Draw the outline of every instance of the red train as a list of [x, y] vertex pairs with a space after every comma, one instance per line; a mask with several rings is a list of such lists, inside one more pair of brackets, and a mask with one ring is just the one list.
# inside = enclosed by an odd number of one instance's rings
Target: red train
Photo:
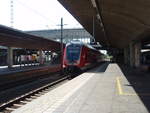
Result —
[[75, 71], [78, 71], [86, 69], [91, 67], [98, 62], [100, 62], [102, 60], [102, 56], [101, 52], [95, 49], [91, 46], [86, 44], [81, 43], [83, 42], [77, 41], [73, 41], [73, 42], [66, 44], [66, 46], [64, 50], [63, 63], [63, 67], [65, 70], [65, 72], [67, 72], [71, 73]]

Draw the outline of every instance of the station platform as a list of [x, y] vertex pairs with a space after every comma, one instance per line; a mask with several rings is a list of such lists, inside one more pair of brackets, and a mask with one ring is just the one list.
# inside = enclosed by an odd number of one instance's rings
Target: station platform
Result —
[[[12, 68], [8, 68], [8, 66], [0, 66], [0, 75], [11, 74], [9, 73], [23, 72], [32, 70], [39, 69], [52, 66], [52, 64], [46, 64], [40, 65], [37, 63], [33, 65], [28, 65], [27, 63], [24, 67], [24, 64], [23, 66], [17, 65], [13, 65], [13, 67]], [[58, 64], [54, 64], [55, 66]]]
[[[150, 98], [150, 93], [145, 94], [141, 92], [137, 92], [136, 88], [131, 83], [129, 78], [124, 73], [121, 67], [116, 64], [112, 64], [106, 63], [98, 67], [82, 74], [66, 83], [51, 91], [26, 104], [12, 112], [13, 113], [149, 113], [148, 102]], [[142, 98], [142, 97], [148, 99], [147, 104]], [[132, 75], [132, 78], [136, 77]], [[132, 83], [137, 82], [136, 80]]]
[[23, 66], [21, 67], [17, 66], [10, 68], [4, 67], [6, 68], [0, 68], [0, 90], [6, 89], [2, 86], [5, 86], [9, 84], [12, 86], [15, 83], [19, 81], [21, 82], [22, 80], [22, 82], [28, 79], [29, 79], [43, 75], [46, 75], [50, 73], [55, 73], [60, 71], [61, 69], [61, 65], [59, 64], [49, 64], [45, 65], [39, 65]]

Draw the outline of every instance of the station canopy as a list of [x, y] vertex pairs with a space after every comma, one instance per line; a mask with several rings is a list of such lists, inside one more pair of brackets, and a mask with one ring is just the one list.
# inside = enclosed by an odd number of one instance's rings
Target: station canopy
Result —
[[34, 49], [43, 50], [56, 51], [60, 51], [60, 43], [52, 40], [46, 39], [45, 38], [32, 35], [25, 33], [22, 31], [21, 31], [14, 29], [4, 26], [0, 25], [0, 44], [1, 46], [14, 47], [19, 48]]
[[150, 31], [150, 1], [148, 0], [58, 0], [83, 26], [89, 33], [93, 34], [93, 28], [95, 28], [94, 32], [96, 41], [100, 42], [102, 46], [118, 48], [123, 48], [127, 46], [128, 46], [131, 41], [142, 40], [144, 37], [144, 43], [149, 42], [150, 38], [149, 39]]

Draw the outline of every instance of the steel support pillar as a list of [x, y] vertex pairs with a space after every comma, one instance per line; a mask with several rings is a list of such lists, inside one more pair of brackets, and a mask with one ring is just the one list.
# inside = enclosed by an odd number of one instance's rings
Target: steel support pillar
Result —
[[8, 51], [7, 54], [8, 52], [7, 56], [7, 60], [8, 68], [12, 68], [13, 64], [13, 51], [12, 47], [8, 47]]

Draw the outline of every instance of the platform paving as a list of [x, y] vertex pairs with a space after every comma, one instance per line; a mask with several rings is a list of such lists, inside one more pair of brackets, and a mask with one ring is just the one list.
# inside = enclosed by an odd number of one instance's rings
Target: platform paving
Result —
[[[126, 89], [125, 84], [130, 84], [126, 78], [117, 64], [110, 64], [106, 63], [102, 65], [79, 76], [75, 78], [55, 89], [38, 98], [19, 108], [12, 112], [15, 113], [149, 113], [149, 112], [137, 94], [133, 87], [127, 88]], [[107, 67], [106, 69], [105, 71], [105, 67]]]

